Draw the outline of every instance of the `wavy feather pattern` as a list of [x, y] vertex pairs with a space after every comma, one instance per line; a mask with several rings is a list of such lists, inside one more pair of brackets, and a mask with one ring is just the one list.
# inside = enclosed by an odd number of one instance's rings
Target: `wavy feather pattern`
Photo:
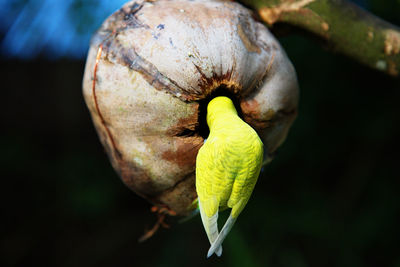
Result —
[[[196, 164], [196, 188], [198, 195], [203, 224], [212, 246], [208, 256], [211, 256], [214, 252], [219, 251], [223, 241], [229, 232], [237, 218], [247, 203], [253, 190], [259, 175], [263, 159], [263, 145], [255, 130], [242, 120], [237, 114], [237, 112], [231, 100], [226, 97], [216, 97], [209, 103], [207, 111], [207, 120], [210, 130], [210, 134], [205, 143], [199, 151]], [[231, 214], [221, 233], [216, 238], [214, 233], [218, 233], [217, 221], [218, 211], [231, 208]], [[217, 239], [218, 243], [214, 244]]]

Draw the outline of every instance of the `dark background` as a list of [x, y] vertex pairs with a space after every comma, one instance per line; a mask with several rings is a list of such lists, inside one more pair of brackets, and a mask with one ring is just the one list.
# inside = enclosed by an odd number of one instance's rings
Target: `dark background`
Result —
[[[400, 132], [400, 80], [371, 70], [342, 56], [327, 51], [319, 44], [300, 35], [279, 38], [297, 70], [301, 91], [299, 115], [287, 139], [276, 158], [265, 170], [256, 187], [252, 197], [226, 241], [222, 258], [205, 259], [209, 245], [198, 216], [185, 224], [172, 224], [169, 230], [162, 229], [147, 242], [139, 244], [137, 240], [156, 220], [149, 204], [126, 188], [113, 170], [98, 139], [81, 94], [81, 85], [85, 56], [91, 32], [123, 1], [106, 4], [102, 1], [65, 1], [71, 14], [59, 20], [49, 34], [36, 20], [47, 18], [47, 14], [61, 15], [50, 5], [64, 1], [39, 1], [0, 1], [1, 17], [1, 56], [0, 155], [1, 195], [0, 266], [205, 266], [333, 266], [400, 266], [400, 196], [399, 168]], [[400, 26], [400, 1], [367, 0], [357, 2], [377, 15]], [[22, 17], [21, 12], [28, 6], [31, 13]], [[47, 3], [51, 10], [37, 8]]]

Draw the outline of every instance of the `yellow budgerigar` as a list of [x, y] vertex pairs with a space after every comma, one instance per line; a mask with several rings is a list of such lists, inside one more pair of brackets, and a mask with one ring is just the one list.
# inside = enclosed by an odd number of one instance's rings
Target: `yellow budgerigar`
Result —
[[[222, 253], [222, 243], [234, 224], [237, 218], [247, 203], [253, 190], [259, 175], [263, 159], [263, 146], [262, 142], [254, 129], [246, 123], [239, 117], [232, 101], [227, 97], [222, 96], [212, 99], [209, 103], [207, 109], [207, 123], [210, 129], [210, 133], [206, 141], [199, 151], [197, 156], [196, 165], [196, 187], [200, 212], [204, 227], [211, 245], [207, 256], [208, 258], [215, 252], [219, 257]], [[218, 227], [217, 222], [218, 216], [218, 212], [231, 207], [231, 213], [220, 233], [218, 233]]]

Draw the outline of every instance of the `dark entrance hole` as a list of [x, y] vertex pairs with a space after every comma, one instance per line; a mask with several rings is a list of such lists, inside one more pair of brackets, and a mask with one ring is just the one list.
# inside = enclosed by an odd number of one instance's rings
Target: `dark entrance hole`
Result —
[[198, 122], [199, 122], [197, 131], [204, 139], [208, 138], [209, 132], [209, 130], [206, 119], [208, 103], [214, 98], [218, 96], [225, 96], [231, 99], [234, 104], [239, 116], [242, 118], [242, 112], [240, 106], [240, 101], [239, 97], [235, 94], [230, 91], [226, 86], [222, 85], [216, 89], [208, 96], [206, 98], [199, 101], [199, 117]]

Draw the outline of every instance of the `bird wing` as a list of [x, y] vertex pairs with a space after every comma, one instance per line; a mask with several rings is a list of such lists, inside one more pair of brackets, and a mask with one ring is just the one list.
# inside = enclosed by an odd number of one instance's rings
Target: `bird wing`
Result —
[[[214, 243], [219, 234], [217, 220], [218, 220], [219, 198], [219, 194], [215, 192], [221, 186], [217, 183], [221, 181], [221, 174], [222, 176], [221, 168], [217, 168], [218, 163], [216, 160], [218, 154], [215, 150], [219, 143], [212, 138], [208, 138], [207, 142], [202, 146], [198, 153], [196, 162], [196, 188], [198, 194], [199, 206], [202, 222], [211, 245]], [[222, 246], [219, 246], [214, 249], [215, 253], [219, 256], [222, 254]]]
[[263, 157], [263, 147], [262, 143], [257, 136], [253, 136], [256, 138], [246, 139], [247, 142], [244, 146], [243, 144], [242, 159], [239, 170], [236, 175], [232, 188], [232, 189], [227, 205], [230, 208], [232, 208], [232, 216], [236, 218], [240, 213], [243, 209], [247, 203], [251, 195], [257, 181], [261, 169]]
[[210, 136], [205, 144], [201, 148], [197, 156], [196, 165], [196, 185], [199, 201], [201, 201], [203, 210], [208, 217], [211, 217], [218, 212], [220, 206], [224, 207], [230, 197], [236, 173], [236, 164], [232, 164], [231, 158], [227, 144], [223, 136], [219, 135], [218, 137]]
[[[263, 146], [261, 142], [258, 138], [254, 143], [243, 147], [247, 148], [243, 151], [240, 169], [237, 173], [234, 179], [232, 190], [228, 201], [227, 206], [232, 209], [230, 215], [224, 225], [214, 242], [212, 243], [207, 255], [209, 257], [216, 252], [217, 255], [219, 247], [220, 247], [236, 221], [238, 216], [246, 205], [251, 195], [259, 175], [261, 168], [263, 157]], [[246, 155], [250, 156], [246, 157]]]

